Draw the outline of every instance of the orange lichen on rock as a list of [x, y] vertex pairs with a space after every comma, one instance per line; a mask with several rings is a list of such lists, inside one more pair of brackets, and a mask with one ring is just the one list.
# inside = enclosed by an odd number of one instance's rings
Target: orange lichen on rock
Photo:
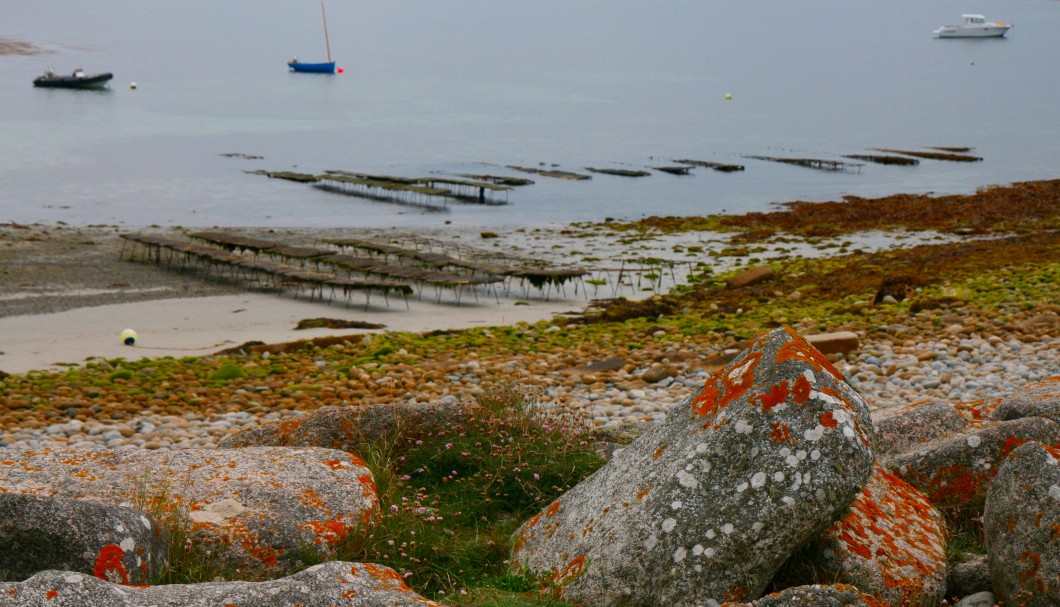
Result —
[[118, 545], [112, 544], [108, 544], [101, 549], [94, 566], [93, 571], [94, 576], [100, 579], [114, 583], [126, 585], [129, 583], [129, 579], [128, 574], [123, 563], [124, 551]]
[[555, 586], [561, 587], [567, 585], [583, 573], [586, 563], [586, 557], [582, 555], [574, 558], [560, 571], [554, 572], [551, 578], [552, 582]]
[[691, 401], [691, 408], [695, 415], [702, 417], [712, 416], [732, 402], [744, 395], [754, 383], [754, 370], [761, 358], [761, 352], [748, 352], [743, 359], [735, 363], [726, 371], [719, 372], [708, 379], [703, 388], [702, 392]]
[[946, 541], [944, 524], [940, 515], [922, 493], [882, 467], [877, 466], [869, 483], [853, 502], [847, 515], [832, 526], [828, 533], [838, 544], [838, 557], [844, 561], [836, 569], [841, 578], [847, 574], [881, 580], [883, 588], [868, 588], [862, 585], [862, 590], [875, 591], [893, 604], [917, 604], [940, 601], [945, 590]]

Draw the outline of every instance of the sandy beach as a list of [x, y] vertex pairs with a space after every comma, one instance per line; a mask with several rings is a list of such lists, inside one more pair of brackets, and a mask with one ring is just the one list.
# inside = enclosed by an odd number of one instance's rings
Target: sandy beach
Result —
[[[702, 271], [705, 259], [714, 273], [726, 271], [745, 261], [739, 257], [710, 256], [729, 245], [727, 237], [704, 232], [620, 238], [608, 231], [559, 227], [484, 231], [468, 227], [414, 231], [337, 229], [323, 230], [241, 229], [242, 234], [316, 244], [327, 238], [365, 238], [383, 242], [427, 241], [451, 250], [469, 249], [587, 269], [586, 279], [555, 289], [537, 289], [524, 285], [489, 291], [479, 289], [456, 299], [452, 293], [417, 292], [406, 300], [373, 298], [369, 307], [360, 299], [326, 302], [304, 296], [249, 290], [239, 282], [159, 264], [130, 261], [121, 233], [175, 233], [169, 231], [110, 226], [85, 227], [0, 224], [0, 370], [11, 373], [60, 368], [96, 359], [201, 356], [252, 341], [274, 343], [371, 332], [367, 329], [296, 329], [299, 320], [325, 318], [385, 325], [383, 330], [419, 332], [538, 322], [559, 314], [581, 312], [595, 299], [622, 297], [638, 300], [686, 282], [689, 272]], [[916, 243], [916, 236], [871, 233], [820, 242], [814, 247], [792, 242], [762, 248], [748, 259], [763, 262], [795, 253], [810, 256], [823, 254], [844, 243], [869, 249]], [[139, 335], [133, 347], [123, 344], [119, 334], [129, 327]]]

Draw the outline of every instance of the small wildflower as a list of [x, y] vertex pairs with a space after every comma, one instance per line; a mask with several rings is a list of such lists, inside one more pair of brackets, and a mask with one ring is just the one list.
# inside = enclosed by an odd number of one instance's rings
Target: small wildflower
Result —
[[445, 449], [451, 449], [453, 446], [453, 444], [451, 443], [446, 443], [445, 445]]
[[399, 507], [395, 504], [390, 506], [390, 511], [394, 513], [398, 512], [399, 511]]

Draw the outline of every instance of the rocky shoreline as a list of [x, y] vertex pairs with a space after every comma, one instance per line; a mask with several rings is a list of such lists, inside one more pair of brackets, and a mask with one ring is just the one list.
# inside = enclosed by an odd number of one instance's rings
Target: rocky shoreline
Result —
[[[821, 514], [812, 504], [828, 498], [828, 513], [777, 550], [788, 551], [834, 522], [835, 540], [868, 578], [842, 564], [828, 576], [858, 586], [798, 587], [755, 603], [805, 605], [826, 604], [836, 592], [849, 604], [877, 607], [919, 597], [931, 605], [989, 589], [1026, 599], [1027, 582], [1039, 583], [1046, 598], [1060, 590], [1048, 585], [1060, 552], [1038, 545], [1050, 541], [1041, 521], [1056, 509], [1018, 501], [1020, 482], [1056, 467], [1056, 384], [1060, 379], [1060, 274], [1055, 206], [1015, 204], [1000, 235], [977, 223], [977, 235], [920, 236], [916, 244], [865, 250], [840, 229], [826, 247], [812, 235], [797, 245], [759, 225], [747, 233], [712, 242], [712, 254], [736, 246], [717, 274], [692, 267], [671, 293], [637, 300], [617, 298], [552, 322], [451, 331], [357, 335], [282, 345], [243, 345], [215, 355], [185, 359], [97, 360], [65, 370], [0, 376], [0, 464], [24, 468], [5, 477], [13, 488], [92, 485], [103, 501], [132, 492], [123, 461], [140, 456], [175, 478], [195, 474], [193, 520], [221, 530], [223, 543], [277, 574], [276, 545], [257, 541], [279, 531], [233, 524], [248, 506], [222, 492], [230, 476], [248, 484], [248, 496], [281, 489], [298, 490], [306, 522], [291, 529], [298, 543], [313, 532], [321, 548], [347, 534], [375, 506], [365, 491], [365, 511], [338, 515], [314, 492], [272, 478], [275, 463], [296, 464], [320, 476], [356, 478], [343, 484], [358, 490], [370, 486], [355, 445], [342, 442], [348, 420], [330, 416], [380, 405], [399, 411], [462, 411], [499, 386], [518, 386], [535, 407], [574, 416], [600, 437], [649, 437], [623, 458], [642, 467], [629, 478], [654, 478], [656, 459], [674, 468], [657, 479], [674, 494], [724, 476], [730, 493], [770, 500], [769, 512], [797, 528], [782, 487], [826, 483], [802, 496], [797, 507]], [[157, 296], [174, 285], [188, 294], [232, 287], [169, 274], [156, 267], [113, 263], [115, 228], [106, 228], [96, 273], [85, 272], [87, 257], [61, 244], [80, 229], [61, 227], [51, 255], [25, 255], [39, 242], [28, 238], [0, 240], [0, 270], [8, 274], [0, 298], [15, 315], [81, 304], [66, 297], [88, 289], [87, 297]], [[679, 563], [710, 563], [717, 537], [720, 551], [736, 527], [752, 542], [762, 530], [732, 513], [765, 510], [734, 501], [735, 507], [660, 557]], [[706, 594], [748, 601], [761, 595], [789, 553], [763, 554], [741, 543], [727, 553], [726, 575], [752, 552], [771, 563], [750, 587], [733, 578]], [[267, 584], [317, 583], [317, 574], [391, 582], [408, 599], [399, 574], [334, 561]], [[631, 249], [646, 242], [703, 255], [703, 235], [687, 239], [659, 232], [616, 238], [611, 228], [583, 228], [586, 233]], [[561, 547], [533, 557], [561, 587], [579, 578], [589, 565]], [[963, 550], [947, 543], [940, 516], [960, 535], [987, 526], [992, 574], [980, 554], [963, 567]], [[110, 587], [39, 575], [6, 591], [48, 596], [47, 583], [71, 593], [114, 593]], [[700, 517], [676, 513], [694, 503], [666, 495], [652, 515], [665, 534]], [[588, 535], [610, 509], [594, 499], [568, 523]], [[806, 446], [823, 438], [856, 446], [857, 473], [841, 448], [825, 456]], [[538, 521], [556, 516], [563, 498], [526, 523], [524, 539], [556, 530], [560, 517], [531, 532]], [[648, 495], [622, 478], [600, 495], [629, 492], [628, 505]], [[596, 587], [617, 589], [606, 568], [578, 592], [594, 597]], [[716, 424], [684, 426], [682, 401]], [[814, 259], [782, 252], [805, 244], [831, 251]], [[766, 432], [769, 409], [785, 402], [783, 425]], [[245, 462], [227, 456], [238, 437], [247, 437]], [[752, 386], [744, 381], [748, 369], [758, 368], [758, 351], [770, 353]], [[685, 456], [705, 461], [699, 480], [689, 477]], [[122, 599], [133, 605], [157, 600], [151, 591]], [[1004, 533], [1004, 520], [1014, 520], [1027, 539]], [[1021, 558], [1018, 580], [1004, 566], [1011, 558]], [[1056, 499], [1055, 483], [1033, 499]], [[810, 398], [821, 411], [789, 405]], [[806, 571], [788, 571], [797, 584], [805, 584]], [[1016, 448], [1027, 466], [1008, 465]], [[239, 592], [280, 592], [249, 584]], [[910, 522], [930, 538], [909, 537]], [[988, 486], [995, 473], [1005, 482], [996, 491]], [[841, 478], [835, 491], [826, 487], [833, 472]], [[653, 550], [660, 538], [653, 534], [642, 546]], [[829, 547], [819, 554], [827, 561], [838, 553]], [[695, 443], [715, 431], [710, 447]], [[755, 431], [755, 449], [742, 443]]]

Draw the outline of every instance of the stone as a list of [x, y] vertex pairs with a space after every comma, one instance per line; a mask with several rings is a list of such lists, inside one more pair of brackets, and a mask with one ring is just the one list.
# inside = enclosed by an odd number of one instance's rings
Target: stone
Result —
[[858, 335], [851, 331], [842, 331], [838, 332], [825, 333], [805, 336], [807, 341], [823, 354], [827, 355], [837, 353], [846, 355], [860, 347], [860, 341]]
[[261, 577], [285, 575], [302, 559], [310, 555], [326, 559], [333, 547], [364, 528], [378, 510], [378, 495], [371, 472], [358, 457], [338, 450], [309, 448], [253, 447], [227, 450], [209, 449], [150, 450], [140, 449], [0, 449], [0, 492], [16, 492], [65, 497], [112, 505], [144, 504], [165, 525], [182, 523], [190, 539], [215, 554], [218, 564]]
[[461, 423], [476, 413], [476, 408], [447, 405], [440, 402], [417, 403], [392, 402], [351, 406], [325, 406], [307, 413], [301, 413], [270, 424], [265, 424], [226, 437], [217, 444], [221, 448], [234, 448], [256, 446], [316, 447], [361, 453], [375, 441], [392, 439], [398, 436], [426, 435], [454, 424]]
[[966, 558], [950, 566], [946, 586], [948, 597], [967, 597], [979, 593], [986, 592], [991, 593], [993, 588], [987, 554], [970, 555]]
[[1040, 382], [1026, 386], [1014, 394], [1002, 400], [993, 414], [994, 419], [1001, 420], [1011, 420], [1031, 416], [1040, 416], [1048, 418], [1060, 424], [1060, 375]]
[[799, 586], [785, 589], [749, 603], [724, 603], [722, 607], [890, 607], [885, 603], [876, 597], [864, 593], [854, 586], [842, 584], [832, 585], [811, 585]]
[[750, 600], [761, 595], [780, 566], [797, 547], [826, 530], [845, 511], [873, 471], [873, 430], [866, 403], [817, 350], [791, 330], [778, 329], [758, 338], [727, 367], [710, 378], [699, 392], [668, 411], [665, 419], [615, 455], [609, 463], [523, 524], [514, 537], [513, 569], [549, 574], [561, 599], [593, 605], [635, 604], [700, 605], [728, 600]]
[[81, 607], [211, 607], [223, 605], [265, 607], [289, 607], [293, 605], [304, 607], [445, 607], [417, 594], [406, 586], [398, 574], [389, 568], [378, 565], [330, 561], [304, 570], [288, 577], [262, 582], [216, 582], [193, 584], [178, 584], [133, 588], [120, 586], [79, 573], [66, 571], [45, 571], [19, 583], [0, 583], [0, 607], [35, 607], [45, 605], [74, 605]]
[[849, 512], [830, 527], [824, 537], [807, 556], [813, 561], [813, 574], [816, 579], [829, 579], [856, 585], [862, 591], [883, 599], [889, 605], [938, 605], [945, 597], [947, 574], [946, 536], [944, 520], [922, 493], [882, 467], [877, 465], [867, 485], [852, 503]]
[[727, 282], [728, 288], [738, 288], [755, 284], [771, 279], [775, 276], [775, 272], [770, 266], [756, 266], [745, 270], [730, 278]]
[[983, 516], [984, 535], [995, 594], [1004, 604], [1028, 607], [1054, 607], [1060, 604], [1060, 449], [1033, 441], [1015, 449], [999, 469], [988, 491]]
[[966, 596], [956, 603], [953, 607], [996, 607], [998, 603], [994, 594], [988, 591], [985, 591]]
[[57, 497], [45, 497], [16, 493], [0, 493], [0, 558], [1, 579], [23, 580], [41, 571], [52, 569], [80, 572], [119, 584], [143, 585], [151, 583], [167, 566], [169, 533], [151, 516], [136, 509]]
[[878, 457], [907, 452], [938, 440], [971, 430], [971, 426], [952, 404], [940, 401], [920, 401], [908, 405], [882, 410], [873, 414], [877, 440], [876, 451]]
[[613, 357], [599, 360], [582, 365], [564, 370], [563, 373], [572, 374], [594, 373], [611, 372], [621, 370], [629, 361], [619, 357]]
[[933, 505], [945, 514], [950, 521], [961, 527], [974, 529], [974, 520], [981, 514], [987, 489], [999, 466], [1013, 449], [1029, 441], [1040, 441], [1051, 445], [1060, 442], [1060, 425], [1042, 417], [1031, 417], [1011, 421], [984, 423], [982, 427], [970, 433], [955, 435], [940, 442], [931, 443], [911, 451], [882, 457], [881, 462], [905, 480], [925, 493]]
[[672, 365], [666, 364], [655, 364], [642, 373], [641, 377], [645, 382], [652, 383], [657, 383], [671, 377], [676, 377], [679, 373], [678, 369]]

